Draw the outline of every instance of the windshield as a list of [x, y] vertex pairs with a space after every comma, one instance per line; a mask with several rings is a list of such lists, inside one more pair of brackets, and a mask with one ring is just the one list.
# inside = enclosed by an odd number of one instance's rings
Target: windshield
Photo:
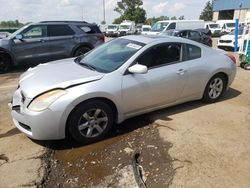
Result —
[[117, 26], [113, 25], [109, 25], [108, 28], [109, 29], [117, 29]]
[[220, 28], [219, 24], [209, 24], [210, 28], [215, 29], [216, 28]]
[[27, 25], [19, 29], [7, 37], [9, 38], [13, 38], [18, 34], [20, 33], [30, 25]]
[[126, 39], [118, 38], [106, 43], [95, 49], [82, 58], [79, 64], [86, 65], [100, 72], [108, 73], [113, 71], [117, 69], [121, 66], [131, 57], [146, 44]]
[[150, 28], [142, 28], [142, 31], [150, 31]]
[[235, 27], [235, 23], [226, 23], [227, 27]]
[[130, 27], [130, 25], [120, 25], [120, 29], [129, 29]]
[[158, 22], [154, 24], [151, 31], [157, 31], [158, 32], [164, 30], [164, 28], [170, 23], [168, 22]]

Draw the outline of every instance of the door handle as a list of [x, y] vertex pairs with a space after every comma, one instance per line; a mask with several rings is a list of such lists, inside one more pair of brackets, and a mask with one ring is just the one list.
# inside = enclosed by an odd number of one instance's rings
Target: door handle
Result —
[[177, 72], [178, 75], [183, 75], [188, 71], [184, 69], [183, 69], [179, 69]]

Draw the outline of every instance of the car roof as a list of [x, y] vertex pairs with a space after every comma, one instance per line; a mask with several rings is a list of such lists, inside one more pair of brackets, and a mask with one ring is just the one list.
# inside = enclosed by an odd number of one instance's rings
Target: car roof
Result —
[[179, 37], [166, 36], [154, 35], [127, 35], [129, 36], [120, 37], [122, 38], [135, 41], [138, 42], [145, 43], [143, 44], [148, 44], [154, 42], [172, 42], [189, 43], [194, 43], [190, 41], [190, 40]]
[[66, 24], [65, 25], [69, 24], [74, 25], [94, 25], [96, 24], [92, 24], [84, 21], [43, 21], [39, 22], [36, 22], [28, 24], [31, 25], [53, 25], [51, 24], [56, 25], [60, 25], [64, 24], [62, 25]]

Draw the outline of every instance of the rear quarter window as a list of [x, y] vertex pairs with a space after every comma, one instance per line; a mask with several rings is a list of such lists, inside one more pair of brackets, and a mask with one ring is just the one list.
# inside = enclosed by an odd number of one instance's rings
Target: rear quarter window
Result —
[[190, 60], [201, 58], [201, 48], [197, 46], [189, 44], [185, 45], [187, 46], [187, 59]]
[[84, 32], [88, 34], [101, 33], [101, 32], [97, 26], [93, 25], [94, 26], [90, 25], [79, 25], [78, 28], [82, 30]]
[[73, 35], [75, 34], [73, 30], [67, 25], [49, 25], [48, 28], [48, 32], [49, 36], [68, 36]]

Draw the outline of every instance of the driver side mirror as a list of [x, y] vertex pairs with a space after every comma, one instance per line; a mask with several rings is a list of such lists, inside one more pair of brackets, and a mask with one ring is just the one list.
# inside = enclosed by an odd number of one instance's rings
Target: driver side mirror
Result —
[[128, 71], [133, 74], [144, 74], [148, 72], [148, 70], [147, 66], [145, 66], [140, 64], [136, 64], [128, 68]]
[[23, 35], [21, 34], [17, 34], [15, 37], [15, 39], [22, 40], [23, 39]]

